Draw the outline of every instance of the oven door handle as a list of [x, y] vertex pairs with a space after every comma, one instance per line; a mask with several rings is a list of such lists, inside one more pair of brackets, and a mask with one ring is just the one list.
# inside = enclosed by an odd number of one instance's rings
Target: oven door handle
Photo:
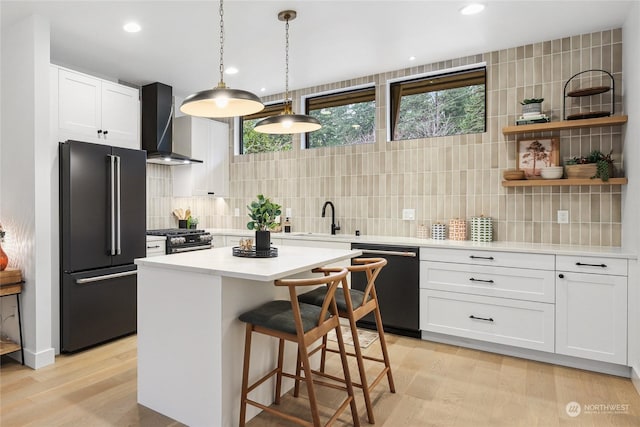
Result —
[[[407, 252], [399, 251], [378, 250], [372, 249], [362, 249], [362, 253], [365, 254], [383, 255], [396, 256], [411, 257], [415, 257], [418, 255], [414, 252], [406, 251]], [[353, 248], [356, 250], [359, 248]]]
[[212, 247], [209, 245], [198, 245], [200, 246], [181, 247], [171, 248], [171, 253], [176, 253], [192, 251], [197, 250], [205, 249], [209, 249]]

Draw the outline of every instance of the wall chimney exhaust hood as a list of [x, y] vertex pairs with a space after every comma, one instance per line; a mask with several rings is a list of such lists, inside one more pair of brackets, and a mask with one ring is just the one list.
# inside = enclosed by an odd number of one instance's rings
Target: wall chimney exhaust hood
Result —
[[156, 82], [142, 87], [142, 136], [142, 149], [147, 151], [147, 162], [166, 165], [180, 165], [203, 162], [180, 153], [175, 152], [173, 146], [173, 121], [174, 111], [172, 91], [172, 87], [161, 83]]

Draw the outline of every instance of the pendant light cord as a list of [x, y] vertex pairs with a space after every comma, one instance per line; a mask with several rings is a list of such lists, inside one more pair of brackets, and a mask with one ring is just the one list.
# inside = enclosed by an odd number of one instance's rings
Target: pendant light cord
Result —
[[224, 48], [224, 22], [223, 17], [224, 13], [223, 6], [223, 0], [220, 0], [219, 4], [220, 26], [220, 33], [219, 37], [220, 49], [219, 68], [220, 78], [220, 82], [219, 86], [224, 88], [224, 66], [223, 62]]
[[288, 105], [288, 111], [292, 111], [291, 104], [289, 97], [289, 92], [288, 88], [289, 80], [289, 17], [287, 14], [285, 29], [286, 27], [285, 46], [285, 65], [286, 63], [285, 70], [285, 112]]

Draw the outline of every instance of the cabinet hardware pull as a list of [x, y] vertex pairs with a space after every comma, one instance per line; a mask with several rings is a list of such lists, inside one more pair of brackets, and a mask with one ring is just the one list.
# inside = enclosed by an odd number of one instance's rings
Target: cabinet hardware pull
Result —
[[473, 259], [479, 259], [494, 260], [494, 257], [491, 256], [487, 257], [477, 256], [471, 255], [470, 258]]
[[559, 274], [558, 277], [562, 279], [565, 277], [564, 274]]
[[575, 265], [579, 266], [583, 266], [598, 267], [605, 268], [608, 266], [605, 264], [593, 264], [577, 262], [576, 263]]
[[156, 246], [147, 246], [147, 249], [161, 248], [160, 247], [159, 245], [154, 245]]
[[108, 133], [108, 131], [106, 130], [102, 132], [104, 133], [102, 134], [107, 135]]
[[490, 322], [494, 322], [494, 319], [492, 318], [487, 318], [477, 317], [473, 315], [470, 315], [469, 318], [472, 319], [486, 321]]
[[101, 134], [103, 131], [100, 129], [98, 129], [97, 132], [99, 134]]
[[493, 284], [495, 282], [491, 279], [487, 280], [480, 279], [476, 279], [472, 277], [468, 280], [475, 282], [480, 282]]

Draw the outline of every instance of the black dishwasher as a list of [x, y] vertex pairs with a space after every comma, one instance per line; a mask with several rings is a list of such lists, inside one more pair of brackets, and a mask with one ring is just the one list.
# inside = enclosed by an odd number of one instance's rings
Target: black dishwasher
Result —
[[[378, 297], [383, 325], [385, 332], [420, 338], [419, 320], [419, 247], [415, 247], [374, 244], [352, 243], [352, 249], [363, 250], [362, 258], [385, 258], [389, 262], [381, 271], [376, 281], [376, 290]], [[352, 275], [352, 288], [359, 290], [364, 290], [366, 286], [366, 276], [362, 273]], [[375, 319], [372, 312], [357, 323], [360, 328], [376, 329]]]

